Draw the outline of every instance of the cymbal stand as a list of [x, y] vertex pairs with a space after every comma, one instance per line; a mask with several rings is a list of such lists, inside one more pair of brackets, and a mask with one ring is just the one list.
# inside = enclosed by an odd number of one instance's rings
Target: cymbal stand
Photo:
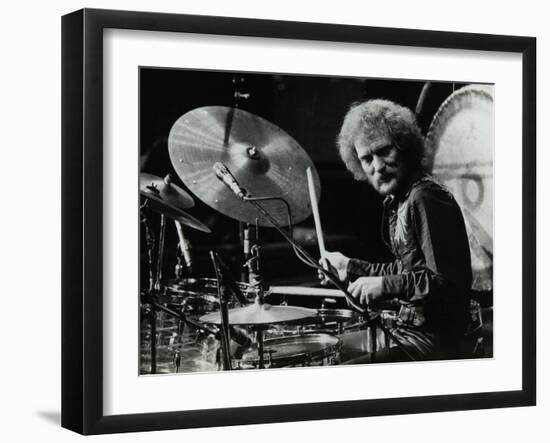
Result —
[[[155, 291], [160, 291], [160, 284], [162, 277], [162, 267], [164, 251], [164, 245], [166, 222], [165, 215], [161, 213], [161, 220], [158, 244], [156, 268], [156, 272], [153, 271], [153, 257], [155, 245], [155, 239], [146, 216], [142, 214], [141, 221], [144, 223], [149, 267], [149, 281], [148, 294], [151, 298]], [[150, 356], [151, 354], [151, 374], [156, 374], [156, 358], [157, 352], [156, 345], [157, 323], [159, 308], [157, 303], [149, 303], [149, 308], [147, 314], [150, 325], [151, 333]], [[147, 205], [148, 199], [140, 208], [142, 211]]]
[[[153, 233], [149, 222], [143, 210], [147, 205], [148, 200], [146, 200], [140, 208], [141, 221], [143, 224], [145, 229], [145, 233], [149, 273], [149, 283], [147, 293], [151, 296], [155, 283], [153, 258], [155, 246], [155, 237]], [[151, 335], [150, 340], [151, 375], [156, 373], [156, 340], [157, 312], [150, 303], [147, 308], [142, 299], [142, 305], [145, 309], [150, 326]]]
[[[265, 301], [264, 293], [263, 280], [261, 276], [260, 257], [259, 232], [258, 224], [256, 223], [254, 239], [250, 242], [248, 259], [244, 265], [248, 270], [249, 283], [256, 295], [255, 300], [256, 304], [263, 305]], [[258, 369], [265, 369], [264, 360], [264, 326], [259, 326], [256, 329], [256, 340], [258, 352]]]
[[155, 290], [159, 291], [161, 286], [162, 274], [163, 259], [164, 253], [165, 233], [166, 229], [166, 218], [164, 214], [161, 214], [159, 235], [157, 255], [156, 271], [154, 287]]
[[221, 272], [219, 262], [219, 258], [214, 251], [209, 251], [216, 275], [218, 296], [220, 305], [220, 313], [221, 317], [220, 334], [222, 366], [224, 370], [232, 370], [230, 344], [229, 342], [230, 338], [228, 315], [228, 310], [224, 279]]
[[153, 233], [149, 222], [143, 210], [146, 207], [147, 199], [144, 204], [140, 208], [140, 220], [143, 224], [145, 229], [145, 234], [147, 253], [148, 260], [149, 282], [149, 291], [152, 291], [154, 286], [153, 256], [155, 247], [155, 237]]
[[239, 234], [241, 246], [243, 263], [245, 263], [241, 270], [241, 281], [245, 282], [248, 281], [248, 269], [246, 264], [250, 258], [250, 225], [246, 223], [239, 221]]
[[263, 369], [265, 368], [264, 359], [264, 343], [263, 336], [264, 326], [259, 326], [256, 332], [256, 340], [258, 351], [258, 369]]

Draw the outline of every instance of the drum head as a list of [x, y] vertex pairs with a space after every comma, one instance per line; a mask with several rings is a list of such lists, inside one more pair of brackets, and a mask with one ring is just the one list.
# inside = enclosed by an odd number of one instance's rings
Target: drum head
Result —
[[[276, 367], [307, 364], [314, 360], [326, 357], [334, 353], [340, 345], [340, 339], [333, 335], [321, 333], [307, 334], [269, 339], [264, 341], [264, 362], [271, 363]], [[257, 364], [258, 360], [258, 352], [256, 344], [244, 354], [241, 361], [246, 364]]]

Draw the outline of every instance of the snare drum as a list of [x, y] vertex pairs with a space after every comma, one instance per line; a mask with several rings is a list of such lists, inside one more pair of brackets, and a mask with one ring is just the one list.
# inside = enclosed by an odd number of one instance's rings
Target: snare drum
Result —
[[319, 327], [324, 330], [329, 330], [333, 333], [341, 333], [345, 330], [353, 329], [358, 325], [362, 325], [360, 316], [357, 312], [347, 309], [330, 309], [322, 308], [318, 310]]
[[307, 318], [293, 324], [287, 324], [275, 325], [266, 330], [264, 336], [269, 339], [290, 336], [294, 336], [303, 334], [322, 333], [334, 335], [342, 334], [345, 331], [353, 330], [357, 329], [363, 325], [360, 314], [348, 309], [328, 309], [322, 308], [317, 310], [317, 316]]
[[[333, 335], [322, 333], [313, 333], [269, 339], [264, 340], [264, 364], [266, 368], [274, 368], [308, 366], [320, 366], [337, 364], [339, 361], [339, 352], [341, 344], [341, 340], [337, 337]], [[237, 367], [245, 369], [258, 368], [259, 359], [257, 346], [255, 345], [245, 353], [242, 358], [235, 363]]]

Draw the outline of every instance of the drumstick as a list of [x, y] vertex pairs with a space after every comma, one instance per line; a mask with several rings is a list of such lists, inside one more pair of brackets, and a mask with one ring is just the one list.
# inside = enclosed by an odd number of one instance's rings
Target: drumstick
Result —
[[323, 297], [342, 298], [346, 296], [339, 289], [325, 288], [310, 287], [292, 286], [272, 286], [268, 289], [270, 294], [285, 295], [295, 295], [311, 297]]
[[317, 202], [317, 197], [314, 184], [313, 174], [310, 166], [306, 170], [309, 192], [310, 200], [314, 218], [317, 239], [321, 258], [324, 258], [326, 252], [320, 218]]

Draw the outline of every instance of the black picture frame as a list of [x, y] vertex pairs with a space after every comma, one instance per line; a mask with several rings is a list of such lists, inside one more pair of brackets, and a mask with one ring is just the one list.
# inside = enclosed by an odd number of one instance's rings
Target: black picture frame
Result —
[[[536, 405], [536, 397], [536, 144], [536, 38], [526, 37], [443, 32], [341, 25], [140, 12], [83, 9], [64, 16], [62, 20], [62, 426], [83, 434], [94, 434], [327, 419]], [[522, 54], [522, 90], [523, 229], [522, 236], [522, 389], [515, 391], [446, 395], [233, 408], [106, 416], [103, 411], [102, 341], [103, 233], [102, 221], [103, 129], [102, 109], [103, 101], [103, 31], [107, 28], [256, 37], [260, 37], [423, 47], [496, 51]]]

